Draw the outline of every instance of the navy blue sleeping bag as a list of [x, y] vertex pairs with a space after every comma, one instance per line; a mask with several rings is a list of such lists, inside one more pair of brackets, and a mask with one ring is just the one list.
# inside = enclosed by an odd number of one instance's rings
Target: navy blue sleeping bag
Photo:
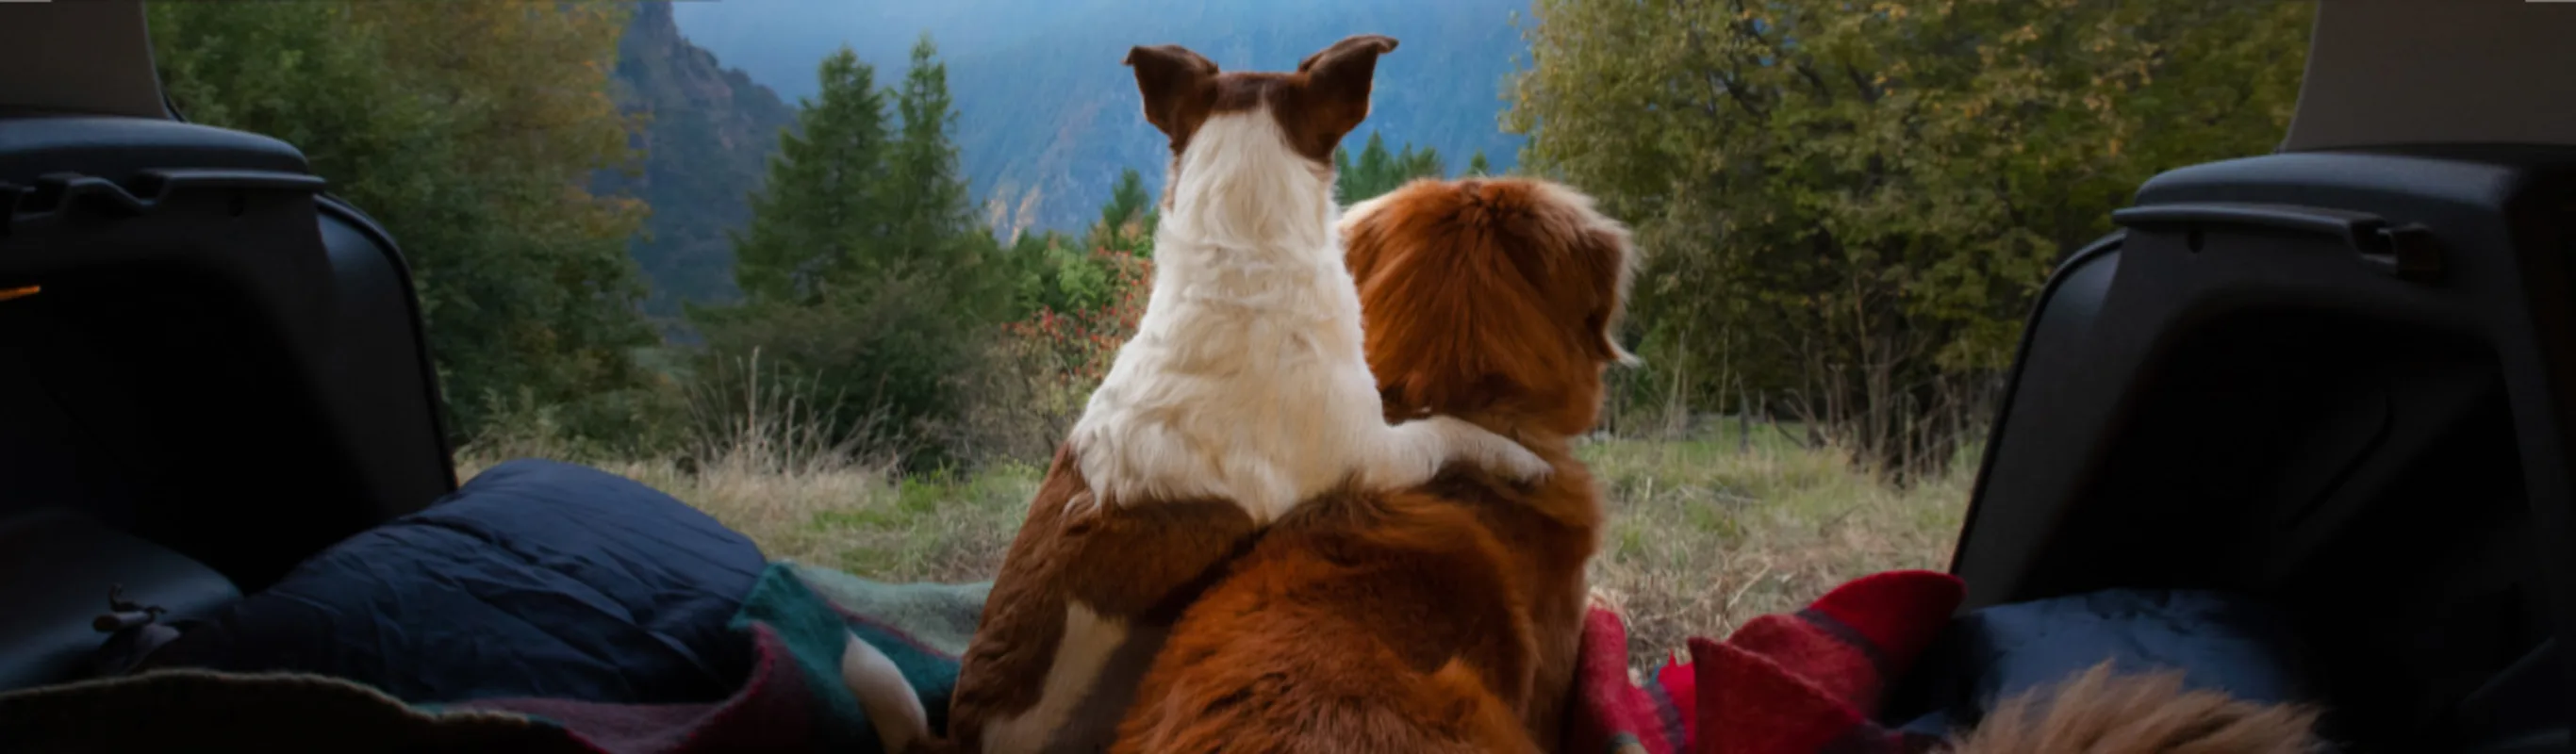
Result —
[[2119, 589], [1984, 608], [1954, 619], [1894, 692], [1881, 721], [1932, 736], [1972, 727], [1997, 701], [2032, 689], [2060, 683], [2110, 658], [2120, 671], [2182, 670], [2185, 688], [2219, 690], [2242, 699], [2267, 703], [2311, 701], [2314, 697], [2286, 616], [2264, 603], [2239, 595], [2211, 591]]
[[144, 666], [310, 672], [361, 681], [407, 701], [428, 702], [531, 696], [623, 703], [705, 702], [723, 698], [745, 678], [752, 660], [750, 644], [726, 628], [767, 563], [753, 542], [666, 494], [623, 478], [588, 468], [544, 461], [516, 461], [492, 468], [432, 506], [342, 541], [302, 564], [280, 582], [154, 651]]

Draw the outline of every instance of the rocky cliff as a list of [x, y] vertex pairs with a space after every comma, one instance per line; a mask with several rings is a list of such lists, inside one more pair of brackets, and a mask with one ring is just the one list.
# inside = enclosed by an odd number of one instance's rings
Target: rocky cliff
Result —
[[621, 42], [612, 92], [621, 107], [645, 119], [635, 141], [643, 156], [636, 171], [602, 174], [594, 189], [640, 198], [653, 210], [632, 250], [653, 290], [646, 309], [658, 317], [676, 316], [681, 301], [719, 301], [733, 299], [731, 244], [726, 232], [742, 228], [749, 220], [748, 195], [759, 187], [781, 130], [793, 125], [795, 111], [770, 89], [752, 81], [743, 71], [722, 66], [714, 55], [681, 36], [668, 2], [642, 2]]

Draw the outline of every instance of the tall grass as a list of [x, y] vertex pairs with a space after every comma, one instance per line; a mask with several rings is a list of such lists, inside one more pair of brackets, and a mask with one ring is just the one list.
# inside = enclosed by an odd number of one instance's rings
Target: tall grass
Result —
[[1590, 442], [1578, 451], [1604, 487], [1609, 523], [1589, 575], [1596, 589], [1609, 593], [1629, 616], [1632, 663], [1644, 668], [1659, 662], [1693, 636], [1723, 637], [1754, 616], [1797, 610], [1838, 583], [1886, 569], [1944, 568], [1960, 525], [1975, 459], [1954, 460], [1948, 473], [1904, 489], [1890, 485], [1839, 450], [1805, 448], [1777, 430], [1754, 424], [1752, 438], [1739, 437], [1734, 426], [1710, 428], [1685, 439], [1607, 439]]
[[588, 464], [673, 494], [757, 542], [767, 555], [829, 565], [850, 546], [811, 525], [818, 516], [864, 509], [892, 483], [896, 457], [844, 440], [833, 420], [839, 397], [822, 394], [815, 382], [763, 363], [757, 351], [742, 359], [712, 364], [709, 370], [690, 376], [680, 450], [648, 458], [622, 457], [569, 438], [549, 413], [541, 409], [513, 411], [490, 425], [500, 429], [476, 438], [458, 450], [458, 474], [466, 480], [499, 461], [520, 458], [544, 458]]
[[872, 413], [858, 428], [844, 427], [836, 419], [846, 396], [824, 392], [820, 381], [773, 366], [763, 370], [761, 349], [755, 348], [745, 357], [715, 361], [707, 371], [693, 375], [687, 401], [688, 431], [680, 458], [727, 473], [796, 476], [844, 471], [856, 466], [891, 467], [898, 459], [889, 452], [866, 452], [857, 439], [872, 434], [864, 431], [884, 422], [883, 412]]
[[[1650, 668], [1694, 636], [1722, 637], [1753, 616], [1797, 609], [1837, 583], [1883, 569], [1943, 567], [1960, 521], [1973, 459], [1962, 458], [1947, 477], [1904, 489], [1887, 485], [1836, 450], [1803, 447], [1781, 428], [1723, 423], [1673, 439], [1589, 439], [1578, 452], [1602, 483], [1610, 518], [1589, 578], [1619, 602], [1630, 619], [1632, 662]], [[772, 558], [789, 558], [887, 580], [970, 581], [992, 578], [1044, 470], [1030, 463], [995, 462], [965, 474], [906, 478], [891, 473], [891, 460], [821, 442], [816, 417], [828, 415], [791, 378], [759, 377], [762, 367], [751, 361], [730, 388], [698, 392], [704, 415], [737, 417], [699, 423], [691, 455], [662, 459], [575, 458], [673, 494], [754, 540]], [[468, 476], [503, 458], [564, 452], [537, 439], [478, 442], [460, 454], [460, 471]]]

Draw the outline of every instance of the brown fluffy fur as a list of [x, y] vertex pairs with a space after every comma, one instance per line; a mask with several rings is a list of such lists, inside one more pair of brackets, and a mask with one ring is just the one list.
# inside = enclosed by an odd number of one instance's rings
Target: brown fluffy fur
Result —
[[1957, 754], [2302, 754], [2320, 749], [2320, 741], [2312, 734], [2316, 713], [2300, 706], [2257, 704], [2207, 690], [2185, 691], [2180, 673], [2118, 674], [2107, 661], [2053, 688], [2035, 689], [2003, 702], [1949, 750]]
[[1422, 488], [1398, 493], [1344, 494], [1307, 502], [1275, 525], [1180, 617], [1140, 688], [1112, 751], [1535, 751], [1556, 749], [1572, 679], [1585, 599], [1584, 568], [1596, 545], [1601, 509], [1598, 487], [1570, 450], [1570, 440], [1597, 420], [1603, 368], [1628, 358], [1608, 337], [1622, 310], [1631, 262], [1626, 230], [1591, 210], [1588, 198], [1541, 181], [1491, 179], [1417, 182], [1351, 210], [1342, 226], [1365, 317], [1369, 360], [1393, 419], [1436, 413], [1460, 416], [1519, 438], [1557, 469], [1535, 489], [1518, 489], [1471, 470], [1456, 470]]
[[[1225, 500], [1158, 501], [1151, 505], [1068, 505], [1068, 501], [1091, 494], [1069, 448], [1060, 448], [997, 575], [975, 635], [961, 661], [960, 675], [951, 700], [948, 740], [923, 740], [913, 751], [981, 750], [983, 721], [1034, 707], [1063, 635], [1067, 600], [1077, 600], [1104, 614], [1133, 620], [1131, 641], [1151, 642], [1205, 579], [1249, 542], [1259, 528], [1240, 508]], [[1111, 662], [1099, 686], [1112, 692], [1098, 718], [1113, 715], [1128, 701], [1113, 692], [1128, 687], [1145, 662], [1142, 656], [1130, 662]]]

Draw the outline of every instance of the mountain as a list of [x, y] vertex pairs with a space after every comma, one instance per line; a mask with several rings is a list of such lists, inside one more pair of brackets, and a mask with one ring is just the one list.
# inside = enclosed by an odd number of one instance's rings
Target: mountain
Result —
[[691, 39], [788, 97], [811, 96], [820, 58], [845, 43], [877, 68], [881, 83], [900, 77], [906, 50], [925, 31], [939, 44], [960, 113], [956, 133], [966, 177], [997, 227], [1076, 230], [1095, 218], [1122, 168], [1139, 168], [1158, 191], [1168, 154], [1164, 137], [1143, 121], [1132, 75], [1119, 63], [1131, 46], [1168, 43], [1187, 45], [1229, 70], [1285, 70], [1345, 35], [1379, 32], [1399, 39], [1400, 48], [1380, 61], [1372, 116], [1346, 143], [1355, 153], [1373, 128], [1392, 146], [1436, 147], [1455, 169], [1481, 148], [1499, 171], [1512, 167], [1521, 139], [1498, 129], [1504, 81], [1526, 49], [1512, 21], [1528, 0], [1443, 0], [1436, 2], [1317, 0], [1301, 3], [1183, 0], [966, 0], [850, 3], [845, 0], [739, 0], [677, 5], [676, 20]]
[[748, 195], [761, 185], [781, 130], [793, 125], [796, 111], [741, 70], [722, 67], [715, 55], [683, 38], [668, 2], [640, 2], [622, 40], [611, 95], [625, 111], [643, 114], [645, 122], [635, 141], [643, 156], [636, 172], [607, 172], [594, 179], [594, 192], [642, 198], [653, 211], [631, 251], [652, 287], [647, 313], [666, 320], [679, 314], [680, 301], [721, 301], [735, 298], [731, 244], [726, 231], [743, 227], [749, 219]]

